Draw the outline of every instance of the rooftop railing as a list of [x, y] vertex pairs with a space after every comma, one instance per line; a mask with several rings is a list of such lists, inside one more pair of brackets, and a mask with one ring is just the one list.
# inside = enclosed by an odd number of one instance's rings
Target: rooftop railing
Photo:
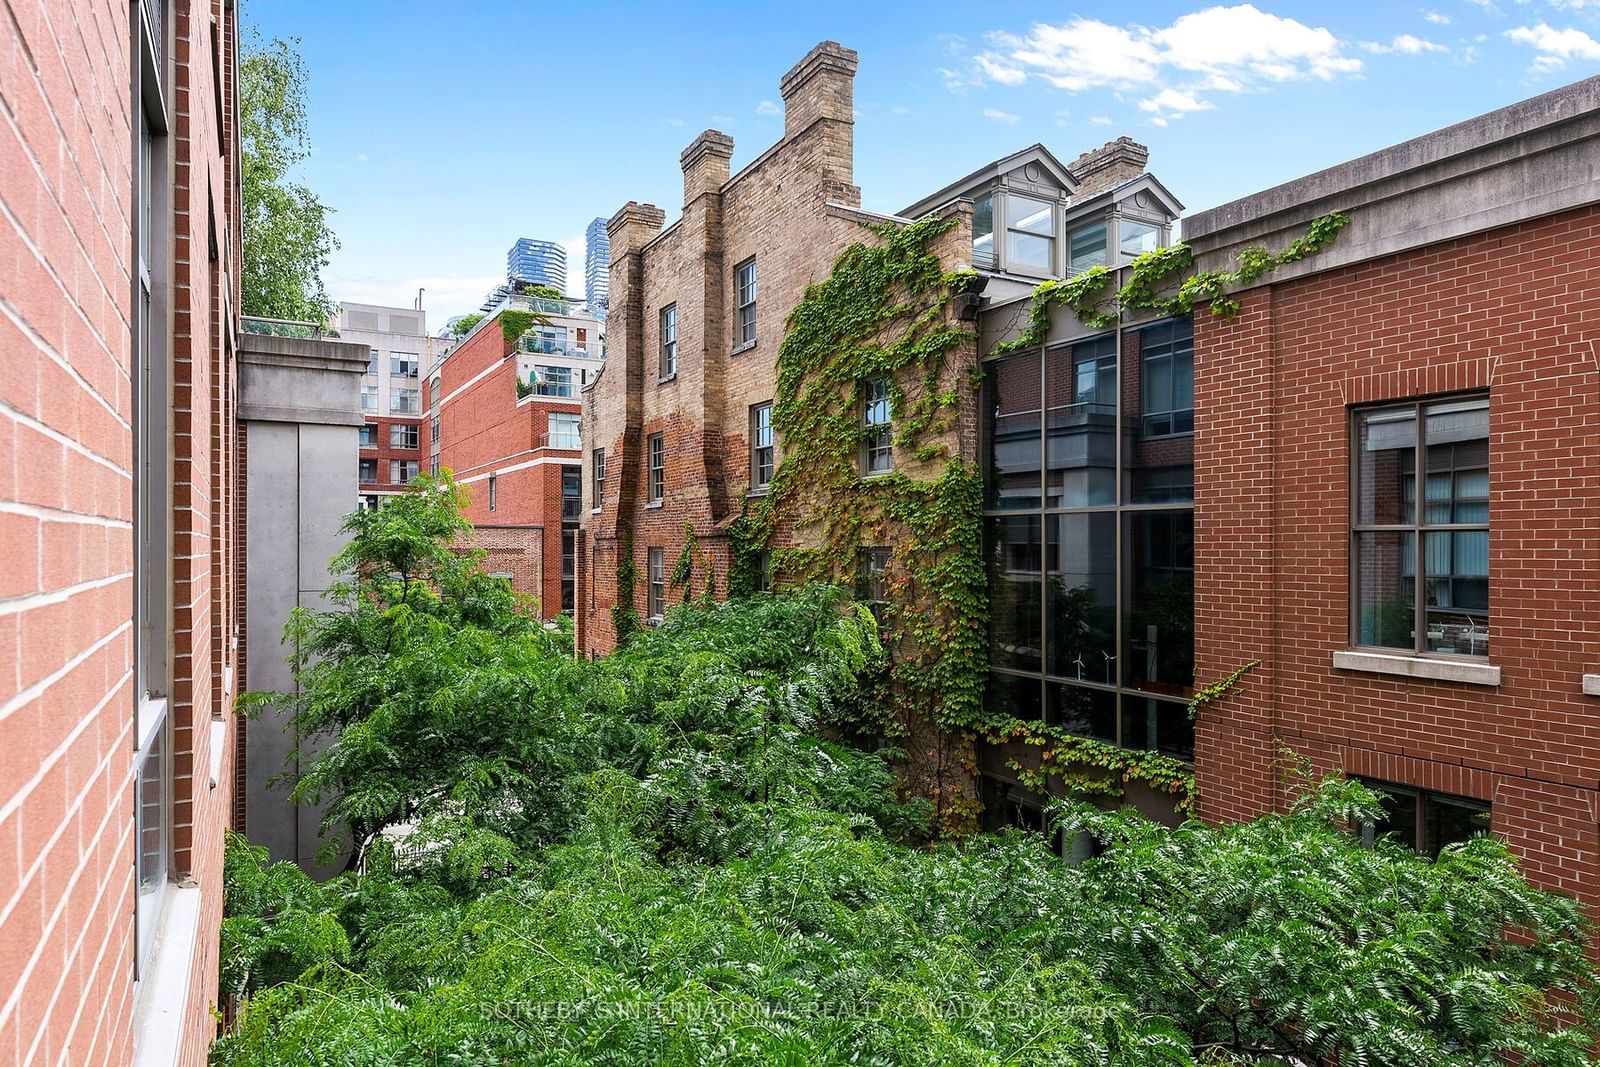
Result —
[[241, 316], [241, 328], [243, 332], [260, 335], [313, 339], [339, 336], [337, 330], [330, 330], [321, 324], [313, 322], [270, 318], [254, 316]]

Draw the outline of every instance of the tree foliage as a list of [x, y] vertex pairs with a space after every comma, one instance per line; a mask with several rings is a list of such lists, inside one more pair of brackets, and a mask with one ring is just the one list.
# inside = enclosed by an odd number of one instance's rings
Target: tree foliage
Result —
[[253, 31], [245, 36], [239, 64], [239, 101], [243, 235], [241, 301], [244, 315], [322, 322], [334, 309], [320, 276], [338, 242], [328, 225], [329, 208], [295, 177], [296, 168], [311, 154], [306, 103], [307, 70], [295, 47], [299, 41], [278, 38], [265, 42]]
[[1386, 839], [1369, 848], [1348, 828], [1377, 817], [1376, 796], [1353, 781], [1304, 779], [1289, 811], [1239, 825], [1162, 827], [1131, 813], [1063, 802], [1052, 813], [1056, 833], [1094, 842], [1095, 858], [1072, 866], [1042, 836], [1015, 831], [927, 847], [925, 806], [898, 797], [886, 755], [841, 741], [884, 657], [871, 615], [827, 585], [713, 605], [695, 599], [603, 661], [581, 662], [472, 556], [449, 548], [465, 529], [448, 475], [377, 511], [354, 515], [334, 611], [297, 617], [302, 727], [339, 731], [307, 777], [337, 820], [359, 820], [362, 869], [320, 885], [236, 838], [229, 845], [222, 995], [244, 997], [236, 1031], [215, 1046], [215, 1063], [240, 1066], [437, 1064], [823, 1064], [1392, 1065], [1591, 1064], [1600, 1009], [1578, 906], [1528, 886], [1503, 844], [1481, 837], [1430, 860]]

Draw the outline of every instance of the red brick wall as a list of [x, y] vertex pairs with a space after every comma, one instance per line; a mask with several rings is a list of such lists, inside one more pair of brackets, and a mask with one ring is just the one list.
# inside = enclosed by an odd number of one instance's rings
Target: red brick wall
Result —
[[[6, 264], [0, 319], [0, 540], [8, 565], [0, 571], [0, 944], [0, 1063], [131, 1063], [134, 1042], [133, 593], [131, 334], [132, 127], [129, 4], [12, 1], [0, 27], [0, 167], [0, 262]], [[223, 34], [224, 71], [232, 71], [232, 18], [218, 1], [174, 11], [173, 150], [173, 469], [173, 514], [175, 873], [199, 883], [203, 908], [187, 1002], [181, 1009], [180, 1062], [201, 1065], [214, 1025], [208, 1011], [215, 990], [222, 834], [231, 787], [231, 760], [225, 759], [218, 789], [209, 788], [210, 722], [230, 723], [232, 695], [222, 687], [222, 669], [232, 666], [233, 574], [232, 426], [235, 380], [222, 301], [224, 286], [237, 290], [236, 172], [214, 104], [212, 18]], [[217, 259], [210, 257], [212, 204], [217, 223]]]
[[[360, 481], [359, 490], [364, 493], [399, 492], [405, 485], [391, 480], [391, 460], [407, 460], [415, 462], [419, 473], [427, 472], [428, 463], [428, 439], [429, 427], [427, 419], [372, 416], [366, 418], [366, 424], [376, 426], [376, 444], [372, 447], [363, 447], [359, 449], [360, 458], [377, 460], [376, 481]], [[396, 425], [412, 425], [417, 427], [417, 446], [413, 448], [391, 446], [391, 427]]]
[[[1251, 658], [1263, 661], [1242, 687], [1203, 715], [1196, 740], [1201, 814], [1211, 819], [1247, 817], [1283, 803], [1273, 758], [1279, 740], [1329, 767], [1492, 802], [1494, 831], [1508, 839], [1536, 880], [1600, 906], [1600, 700], [1581, 695], [1581, 675], [1600, 669], [1600, 305], [1600, 210], [1591, 207], [1248, 292], [1235, 323], [1196, 313], [1197, 505], [1197, 666], [1200, 679], [1214, 680]], [[1497, 689], [1334, 670], [1331, 653], [1348, 645], [1348, 418], [1351, 405], [1486, 388], [1491, 409], [1491, 657], [1503, 674]]]

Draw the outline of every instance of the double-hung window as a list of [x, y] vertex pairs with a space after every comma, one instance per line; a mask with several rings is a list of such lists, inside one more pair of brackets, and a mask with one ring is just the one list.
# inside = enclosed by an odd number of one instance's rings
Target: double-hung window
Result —
[[737, 265], [734, 272], [735, 282], [735, 348], [754, 344], [756, 337], [756, 301], [757, 297], [756, 262], [753, 257]]
[[675, 377], [677, 370], [677, 307], [673, 304], [661, 309], [659, 316], [658, 378], [663, 381]]
[[665, 591], [664, 550], [659, 547], [650, 547], [648, 551], [648, 614], [650, 618], [659, 620], [664, 617]]
[[378, 412], [379, 391], [377, 385], [362, 385], [361, 390], [361, 408], [363, 412]]
[[659, 433], [649, 436], [647, 443], [647, 473], [648, 503], [660, 504], [664, 498], [664, 435]]
[[891, 549], [884, 547], [868, 547], [861, 550], [858, 577], [858, 598], [867, 605], [881, 623], [883, 610], [888, 598], [886, 576]]
[[892, 421], [889, 378], [882, 376], [867, 379], [863, 384], [863, 445], [862, 470], [864, 475], [887, 473], [892, 469]]
[[592, 454], [593, 474], [593, 499], [591, 507], [597, 509], [603, 506], [605, 491], [606, 461], [606, 454], [604, 449], [595, 449]]
[[763, 490], [770, 484], [774, 471], [775, 454], [772, 421], [772, 402], [754, 405], [750, 410], [750, 427], [751, 459], [750, 480], [752, 490]]
[[1044, 275], [1052, 274], [1055, 269], [1055, 206], [1051, 203], [1010, 192], [1006, 198], [1007, 236], [1005, 266], [1007, 270]]
[[1355, 645], [1431, 653], [1486, 656], [1489, 651], [1489, 401], [1480, 395], [1363, 409], [1354, 412], [1351, 516], [1352, 640]]

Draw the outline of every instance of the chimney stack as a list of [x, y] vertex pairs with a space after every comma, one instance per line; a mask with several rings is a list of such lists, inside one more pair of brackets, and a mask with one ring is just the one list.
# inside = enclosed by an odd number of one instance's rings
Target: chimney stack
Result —
[[779, 82], [785, 110], [785, 139], [793, 139], [820, 119], [831, 119], [845, 123], [853, 123], [853, 80], [858, 64], [857, 52], [832, 41], [824, 41], [812, 48]]
[[1067, 165], [1067, 170], [1080, 183], [1073, 193], [1074, 198], [1080, 200], [1105, 190], [1144, 173], [1149, 155], [1149, 148], [1124, 135], [1106, 143], [1102, 147], [1082, 154], [1073, 162]]
[[730, 136], [715, 130], [705, 130], [680, 155], [684, 184], [684, 207], [688, 206], [703, 193], [718, 191], [730, 176], [730, 163], [734, 142]]

